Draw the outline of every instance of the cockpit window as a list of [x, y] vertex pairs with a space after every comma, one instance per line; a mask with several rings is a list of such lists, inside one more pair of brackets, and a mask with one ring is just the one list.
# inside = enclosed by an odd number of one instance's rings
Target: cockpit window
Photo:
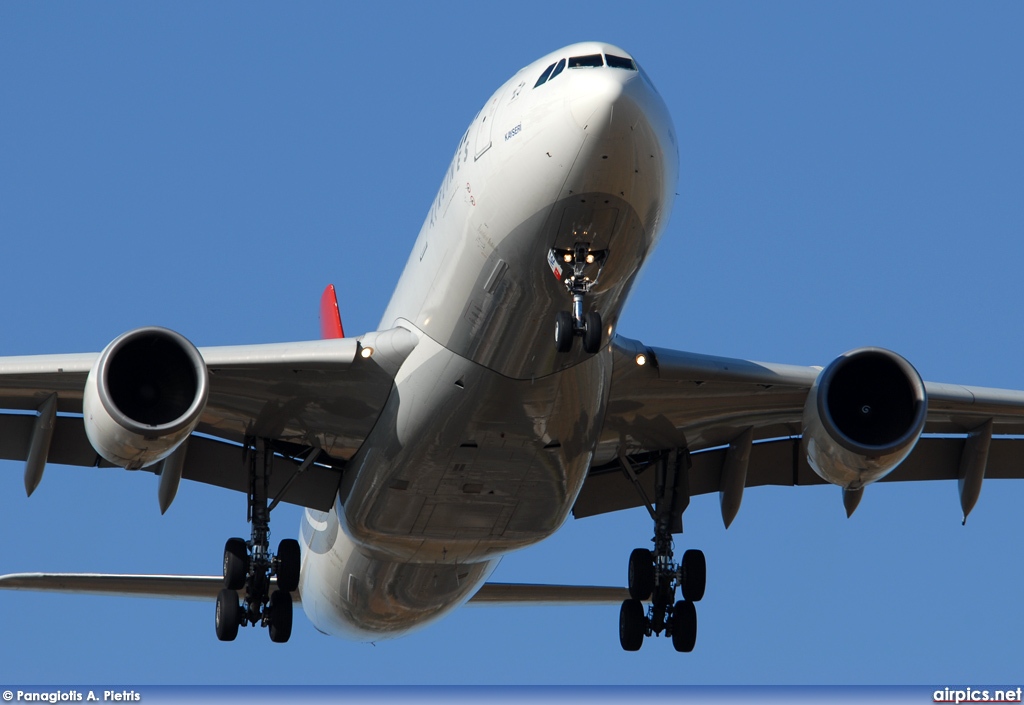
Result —
[[576, 57], [570, 57], [568, 65], [569, 68], [600, 67], [604, 65], [603, 59], [601, 54], [595, 54], [591, 55], [588, 55]]
[[[586, 68], [607, 66], [609, 67], [635, 71], [639, 69], [631, 58], [612, 55], [593, 54], [568, 58], [568, 68]], [[558, 76], [567, 66], [567, 59], [562, 59], [555, 64], [549, 65], [541, 74], [534, 86], [535, 89]]]
[[548, 80], [552, 80], [564, 70], [566, 63], [564, 58], [559, 61], [551, 75]]
[[636, 71], [636, 66], [633, 60], [630, 58], [621, 57], [609, 54], [605, 55], [607, 64], [609, 67]]
[[544, 83], [549, 79], [549, 75], [556, 64], [550, 64], [544, 71], [535, 84], [534, 88], [538, 87]]

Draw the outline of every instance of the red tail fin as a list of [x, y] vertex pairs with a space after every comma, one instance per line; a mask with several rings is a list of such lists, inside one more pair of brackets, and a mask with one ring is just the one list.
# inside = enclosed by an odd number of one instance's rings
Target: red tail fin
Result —
[[344, 338], [344, 332], [340, 315], [335, 288], [333, 284], [329, 284], [325, 289], [321, 297], [320, 306], [320, 315], [321, 337], [324, 339]]

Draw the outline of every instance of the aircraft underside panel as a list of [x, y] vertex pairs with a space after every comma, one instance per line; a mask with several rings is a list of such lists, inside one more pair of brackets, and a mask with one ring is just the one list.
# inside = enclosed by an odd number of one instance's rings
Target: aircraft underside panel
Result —
[[427, 337], [423, 339], [396, 378], [396, 386], [366, 446], [349, 464], [341, 492], [347, 530], [355, 540], [382, 557], [428, 563], [484, 561], [552, 534], [564, 522], [586, 475], [597, 433], [601, 427], [611, 371], [609, 354], [598, 355], [568, 370], [532, 381], [509, 379], [450, 352]]
[[342, 528], [336, 511], [322, 512], [308, 510], [302, 524], [303, 571], [301, 587], [302, 605], [308, 617], [320, 631], [358, 640], [371, 641], [400, 636], [431, 623], [470, 599], [496, 567], [498, 560], [462, 564], [453, 560], [440, 563], [407, 563], [369, 555]]

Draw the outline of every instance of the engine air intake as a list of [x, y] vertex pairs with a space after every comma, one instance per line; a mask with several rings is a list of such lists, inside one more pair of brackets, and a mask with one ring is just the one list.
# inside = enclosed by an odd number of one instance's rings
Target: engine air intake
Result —
[[912, 365], [896, 353], [879, 348], [863, 348], [848, 352], [836, 359], [820, 374], [809, 392], [804, 410], [803, 427], [803, 445], [809, 465], [820, 477], [847, 490], [857, 490], [880, 479], [896, 468], [912, 451], [923, 431], [927, 412], [927, 399], [923, 381]]
[[106, 372], [106, 379], [110, 400], [125, 416], [141, 424], [152, 426], [161, 426], [172, 422], [185, 415], [195, 398], [199, 381], [195, 364], [185, 349], [167, 336], [155, 332], [126, 341], [111, 360]]
[[88, 376], [83, 397], [83, 412], [87, 436], [97, 452], [108, 461], [125, 468], [136, 469], [150, 465], [166, 457], [178, 447], [194, 430], [205, 407], [209, 392], [208, 371], [201, 355], [192, 343], [179, 334], [167, 329], [152, 327], [130, 331], [113, 340], [99, 356]]
[[897, 443], [914, 427], [920, 401], [912, 381], [896, 359], [879, 351], [869, 351], [849, 360], [835, 370], [828, 383], [827, 409], [835, 429], [858, 445], [884, 448]]

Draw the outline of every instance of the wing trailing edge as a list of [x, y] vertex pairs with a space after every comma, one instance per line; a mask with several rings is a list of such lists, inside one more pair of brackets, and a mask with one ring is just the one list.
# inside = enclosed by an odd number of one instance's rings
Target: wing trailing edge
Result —
[[470, 606], [540, 606], [579, 605], [619, 605], [630, 596], [626, 588], [614, 587], [530, 584], [498, 583], [486, 583], [469, 601]]

